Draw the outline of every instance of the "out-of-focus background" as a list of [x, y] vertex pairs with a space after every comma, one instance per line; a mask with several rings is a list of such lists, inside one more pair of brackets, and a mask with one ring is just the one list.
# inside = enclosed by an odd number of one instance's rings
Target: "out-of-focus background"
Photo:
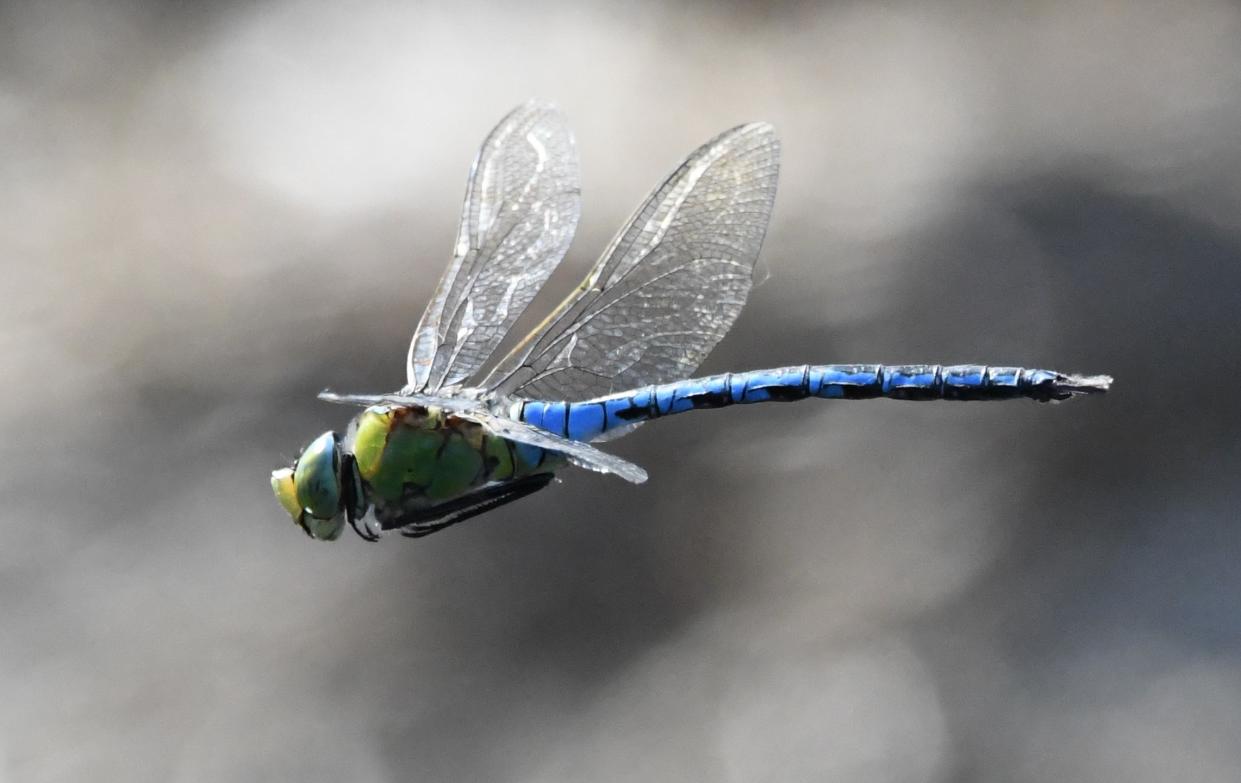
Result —
[[[83, 2], [13, 3], [0, 12], [0, 432], [0, 781], [192, 781], [245, 780], [1235, 781], [1241, 773], [1241, 594], [1236, 385], [1241, 351], [1241, 8], [1232, 3], [579, 3]], [[321, 430], [344, 427], [350, 411], [316, 402], [320, 388], [381, 392], [401, 385], [406, 343], [450, 249], [468, 165], [478, 142], [507, 109], [533, 95], [557, 101], [575, 125], [582, 162], [585, 216], [555, 290], [566, 291], [646, 192], [689, 150], [726, 126], [770, 119], [785, 141], [782, 185], [762, 264], [768, 277], [704, 371], [830, 361], [983, 361], [1115, 374], [1114, 394], [1061, 406], [811, 402], [695, 414], [654, 424], [613, 447], [652, 472], [643, 487], [575, 471], [540, 495], [424, 541], [313, 543], [293, 527], [271, 496], [267, 476]]]

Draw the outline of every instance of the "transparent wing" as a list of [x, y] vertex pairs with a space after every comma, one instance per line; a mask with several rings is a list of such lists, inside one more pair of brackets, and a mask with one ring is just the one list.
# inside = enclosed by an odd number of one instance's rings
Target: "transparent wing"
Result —
[[514, 441], [561, 453], [574, 465], [597, 472], [616, 475], [633, 483], [644, 483], [649, 475], [640, 467], [619, 457], [602, 451], [585, 443], [566, 439], [539, 428], [485, 411], [476, 410], [458, 414], [463, 418], [478, 421], [494, 433]]
[[416, 394], [342, 395], [324, 390], [317, 396], [324, 401], [365, 407], [377, 404], [439, 406], [462, 418], [478, 422], [496, 434], [514, 441], [561, 453], [574, 465], [601, 473], [613, 474], [633, 483], [644, 483], [648, 477], [647, 473], [639, 466], [583, 443], [567, 439], [527, 424], [494, 414], [473, 401]]
[[733, 324], [746, 300], [753, 282], [753, 270], [768, 225], [777, 185], [780, 147], [770, 124], [756, 123], [729, 130], [696, 150], [644, 203], [577, 289], [537, 328], [494, 368], [481, 385], [497, 393], [545, 399], [582, 399], [642, 385], [672, 381], [690, 375]]
[[472, 166], [454, 253], [411, 340], [407, 364], [407, 391], [431, 391], [461, 383], [478, 371], [563, 257], [571, 241], [580, 213], [580, 185], [574, 140], [562, 114], [550, 105], [530, 101], [509, 113], [486, 138]]
[[388, 394], [340, 394], [327, 390], [318, 393], [318, 399], [329, 403], [367, 407], [386, 404], [407, 406], [411, 405], [435, 406], [455, 414], [481, 409], [481, 404], [476, 401], [463, 398], [444, 397], [414, 393]]

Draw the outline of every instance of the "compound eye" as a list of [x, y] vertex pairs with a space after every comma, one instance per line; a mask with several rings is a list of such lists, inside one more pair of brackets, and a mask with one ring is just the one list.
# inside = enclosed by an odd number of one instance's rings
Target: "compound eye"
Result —
[[336, 433], [328, 432], [315, 439], [300, 457], [293, 474], [293, 482], [298, 506], [310, 516], [323, 520], [330, 520], [339, 515], [342, 509], [340, 478], [340, 455]]

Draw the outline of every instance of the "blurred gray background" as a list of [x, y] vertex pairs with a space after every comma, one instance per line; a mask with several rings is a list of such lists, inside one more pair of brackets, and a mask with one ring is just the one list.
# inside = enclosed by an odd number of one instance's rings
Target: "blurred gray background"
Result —
[[[268, 3], [28, 3], [0, 10], [0, 346], [4, 370], [0, 448], [0, 781], [217, 781], [221, 780], [1234, 781], [1241, 775], [1241, 527], [1236, 520], [1241, 212], [1241, 7], [1226, 2], [421, 4], [288, 0]], [[1115, 394], [1062, 406], [812, 402], [695, 414], [650, 426], [613, 447], [653, 473], [641, 488], [577, 471], [540, 495], [423, 541], [311, 543], [273, 501], [266, 477], [318, 432], [344, 426], [350, 411], [316, 402], [320, 388], [379, 392], [400, 386], [407, 340], [450, 249], [468, 165], [477, 144], [501, 114], [532, 95], [557, 101], [574, 122], [582, 161], [585, 216], [554, 293], [572, 285], [637, 203], [691, 148], [731, 124], [770, 119], [785, 141], [782, 186], [763, 258], [768, 277], [704, 371], [830, 361], [983, 361], [1115, 374]]]

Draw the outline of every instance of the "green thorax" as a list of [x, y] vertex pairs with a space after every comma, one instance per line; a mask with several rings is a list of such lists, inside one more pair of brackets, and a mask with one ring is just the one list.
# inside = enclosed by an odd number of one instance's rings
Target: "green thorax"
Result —
[[483, 425], [455, 416], [436, 407], [379, 405], [368, 408], [355, 419], [350, 444], [368, 503], [374, 505], [376, 518], [382, 521], [398, 519], [404, 511], [422, 510], [467, 494], [485, 485], [553, 471], [565, 464], [559, 456], [536, 447], [514, 442], [489, 432]]

